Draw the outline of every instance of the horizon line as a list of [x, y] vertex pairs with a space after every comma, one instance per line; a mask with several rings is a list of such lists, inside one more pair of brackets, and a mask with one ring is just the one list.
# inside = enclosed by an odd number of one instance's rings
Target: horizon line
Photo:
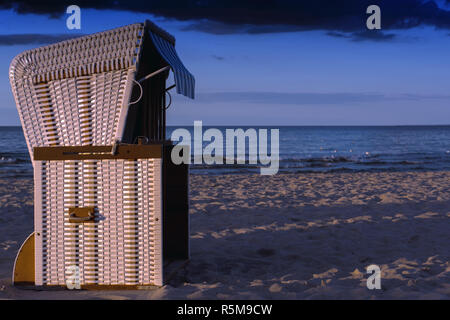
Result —
[[[415, 127], [438, 126], [450, 126], [450, 122], [449, 124], [350, 124], [335, 124], [301, 125], [287, 124], [279, 125], [275, 124], [271, 125], [267, 124], [227, 124], [229, 125], [221, 124], [202, 124], [202, 126], [215, 127], [237, 126], [248, 127], [256, 126], [273, 127], [409, 127]], [[178, 126], [187, 127], [193, 127], [193, 124], [175, 124], [171, 125], [166, 125], [166, 127], [174, 127]], [[16, 127], [21, 128], [23, 125], [0, 125], [0, 127]]]

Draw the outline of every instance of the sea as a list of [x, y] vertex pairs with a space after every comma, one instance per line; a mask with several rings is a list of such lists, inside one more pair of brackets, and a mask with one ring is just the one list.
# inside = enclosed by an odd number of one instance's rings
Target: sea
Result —
[[[252, 128], [257, 130], [268, 129], [269, 142], [268, 149], [270, 152], [270, 129], [279, 129], [279, 174], [290, 173], [368, 172], [391, 171], [450, 171], [450, 126], [319, 126], [239, 127], [229, 126], [227, 127], [214, 127], [221, 131], [225, 140], [225, 130], [241, 128], [245, 130]], [[0, 177], [19, 178], [31, 178], [33, 173], [30, 158], [21, 127], [0, 127]], [[260, 164], [190, 164], [190, 174], [205, 174], [209, 175], [247, 173], [260, 173]], [[167, 137], [171, 137], [172, 132], [176, 129], [181, 128], [187, 129], [194, 138], [194, 127], [177, 127], [169, 126], [167, 130]], [[247, 142], [245, 151], [247, 158], [250, 148]], [[211, 127], [203, 126], [203, 132]], [[203, 146], [208, 145], [210, 141], [204, 141]]]

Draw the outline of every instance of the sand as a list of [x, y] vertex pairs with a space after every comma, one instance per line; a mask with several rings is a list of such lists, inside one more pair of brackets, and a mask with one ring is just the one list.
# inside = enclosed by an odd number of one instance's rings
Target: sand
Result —
[[[20, 245], [33, 228], [33, 179], [0, 180], [0, 298], [5, 299], [212, 299], [450, 299], [450, 172], [381, 172], [377, 173], [347, 173], [281, 174], [274, 176], [244, 175], [192, 176], [190, 181], [191, 251], [191, 262], [168, 284], [161, 288], [145, 291], [40, 291], [19, 289], [11, 286], [11, 274], [15, 255]], [[369, 290], [366, 286], [366, 267], [376, 263], [381, 269], [381, 290]]]

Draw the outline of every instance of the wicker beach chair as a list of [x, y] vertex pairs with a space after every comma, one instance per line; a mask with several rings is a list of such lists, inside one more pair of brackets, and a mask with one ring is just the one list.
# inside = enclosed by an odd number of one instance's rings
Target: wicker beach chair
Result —
[[12, 62], [9, 76], [34, 170], [34, 232], [22, 245], [15, 262], [13, 280], [15, 284], [33, 284], [39, 286], [66, 286], [69, 279], [82, 287], [95, 288], [118, 286], [141, 287], [164, 284], [168, 262], [189, 259], [188, 211], [188, 166], [174, 166], [170, 159], [171, 144], [165, 138], [166, 80], [172, 69], [177, 93], [194, 99], [194, 78], [183, 65], [174, 49], [175, 38], [149, 21], [127, 26], [73, 39], [20, 53]]

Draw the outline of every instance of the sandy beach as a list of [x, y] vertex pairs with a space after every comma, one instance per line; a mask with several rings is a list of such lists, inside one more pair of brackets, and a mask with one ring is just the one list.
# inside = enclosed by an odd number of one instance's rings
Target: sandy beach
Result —
[[[266, 299], [450, 299], [450, 172], [370, 172], [364, 173], [336, 173], [280, 174], [273, 176], [243, 175], [190, 175], [191, 262], [162, 288], [145, 291], [43, 291], [19, 289], [11, 286], [11, 276], [15, 255], [21, 243], [33, 229], [33, 179], [0, 179], [0, 299]], [[377, 263], [381, 269], [381, 290], [368, 290], [366, 286], [366, 266]]]

